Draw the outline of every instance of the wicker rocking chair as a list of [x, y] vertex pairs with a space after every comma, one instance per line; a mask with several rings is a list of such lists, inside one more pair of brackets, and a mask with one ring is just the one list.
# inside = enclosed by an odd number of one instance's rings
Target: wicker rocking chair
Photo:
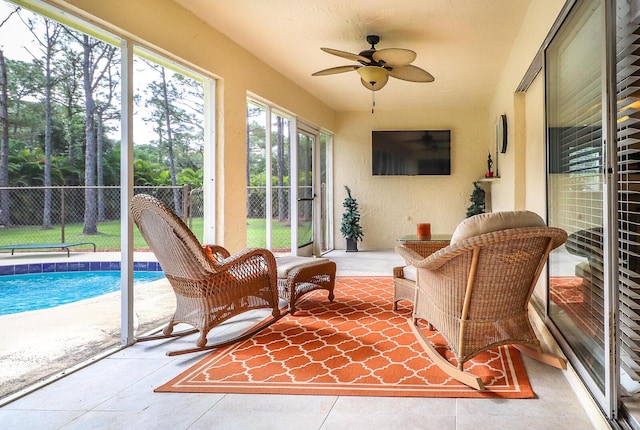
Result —
[[[416, 299], [411, 327], [430, 358], [446, 373], [461, 382], [479, 390], [484, 390], [482, 379], [463, 369], [465, 363], [480, 352], [502, 345], [512, 344], [522, 352], [542, 362], [560, 368], [566, 368], [566, 362], [563, 358], [544, 353], [529, 320], [527, 304], [550, 252], [565, 242], [567, 237], [566, 231], [557, 228], [547, 227], [538, 215], [527, 211], [519, 211], [477, 215], [466, 220], [458, 226], [449, 246], [425, 258], [403, 246], [396, 247], [396, 251], [410, 264], [418, 268]], [[436, 328], [445, 339], [457, 362], [457, 366], [452, 364], [438, 352], [417, 325], [418, 319], [424, 319], [431, 329]]]
[[[135, 223], [156, 256], [176, 295], [176, 311], [160, 335], [136, 339], [139, 341], [181, 336], [200, 332], [195, 348], [169, 352], [168, 356], [216, 348], [246, 339], [276, 321], [281, 316], [279, 305], [276, 262], [272, 253], [265, 249], [248, 249], [232, 256], [223, 247], [212, 245], [203, 247], [181, 219], [163, 203], [150, 195], [138, 194], [131, 200], [130, 209]], [[248, 311], [263, 308], [271, 309], [272, 317], [258, 326], [233, 338], [219, 343], [207, 345], [207, 335], [210, 330], [231, 318]], [[172, 328], [179, 323], [185, 323], [195, 328], [174, 333]]]

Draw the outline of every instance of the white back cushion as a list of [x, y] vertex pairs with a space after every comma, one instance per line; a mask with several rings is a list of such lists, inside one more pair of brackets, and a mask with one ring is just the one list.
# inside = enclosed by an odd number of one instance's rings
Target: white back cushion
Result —
[[488, 213], [476, 215], [468, 218], [459, 224], [453, 234], [451, 240], [451, 245], [462, 240], [482, 234], [501, 230], [521, 227], [542, 226], [546, 225], [543, 219], [536, 213], [529, 211], [507, 211], [503, 212]]

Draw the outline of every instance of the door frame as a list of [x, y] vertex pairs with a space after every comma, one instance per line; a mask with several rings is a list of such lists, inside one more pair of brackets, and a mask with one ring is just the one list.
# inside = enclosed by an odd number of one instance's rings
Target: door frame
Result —
[[[291, 172], [295, 172], [296, 179], [293, 185], [290, 180], [291, 194], [291, 219], [295, 221], [296, 228], [291, 229], [292, 234], [291, 238], [292, 242], [292, 255], [307, 256], [316, 256], [320, 255], [319, 244], [321, 240], [319, 236], [321, 231], [320, 224], [320, 212], [318, 202], [318, 198], [321, 194], [319, 169], [320, 163], [320, 131], [317, 129], [303, 122], [295, 120], [291, 122], [295, 129], [295, 145], [292, 145], [291, 152]], [[299, 201], [298, 190], [298, 160], [299, 138], [300, 133], [306, 135], [313, 139], [312, 155], [312, 163], [311, 167], [312, 173], [311, 179], [312, 183], [312, 220], [311, 222], [312, 234], [311, 242], [298, 247], [298, 205]]]

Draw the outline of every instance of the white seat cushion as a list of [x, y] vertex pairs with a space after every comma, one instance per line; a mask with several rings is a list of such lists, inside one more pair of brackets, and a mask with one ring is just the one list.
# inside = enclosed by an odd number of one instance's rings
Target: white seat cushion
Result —
[[323, 261], [328, 261], [328, 259], [324, 258], [305, 257], [295, 256], [283, 256], [281, 257], [276, 257], [277, 269], [277, 277], [283, 279], [288, 277], [289, 272], [295, 268], [305, 264], [312, 263], [317, 263]]
[[411, 265], [403, 267], [403, 278], [409, 280], [416, 282], [417, 282], [417, 268]]
[[462, 240], [490, 232], [514, 228], [538, 226], [545, 226], [546, 224], [542, 218], [536, 213], [529, 211], [507, 211], [501, 212], [480, 214], [470, 217], [460, 223], [455, 230], [450, 243], [453, 244]]

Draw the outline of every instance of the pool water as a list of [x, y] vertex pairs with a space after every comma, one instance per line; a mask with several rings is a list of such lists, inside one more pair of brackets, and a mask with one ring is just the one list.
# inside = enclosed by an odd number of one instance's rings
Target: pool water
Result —
[[[120, 271], [97, 271], [95, 272], [59, 272], [32, 274], [0, 276], [0, 315], [4, 315], [54, 307], [65, 304], [102, 295], [120, 290]], [[134, 286], [164, 278], [163, 271], [135, 271], [134, 276]]]

